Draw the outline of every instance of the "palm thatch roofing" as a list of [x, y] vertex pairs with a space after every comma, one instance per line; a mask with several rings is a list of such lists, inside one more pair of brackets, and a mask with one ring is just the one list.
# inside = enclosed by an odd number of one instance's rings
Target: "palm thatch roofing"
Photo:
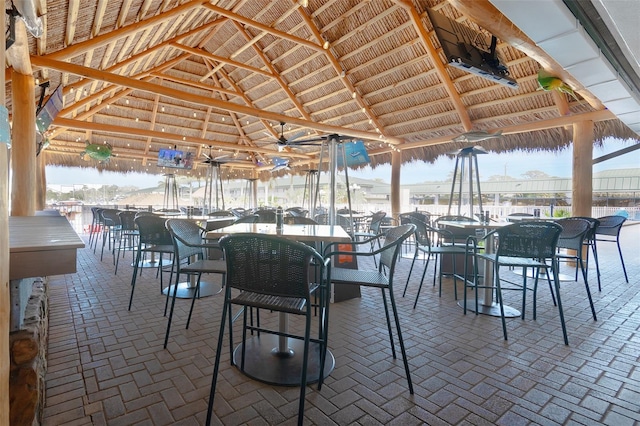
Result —
[[[497, 53], [519, 87], [512, 88], [446, 65], [447, 61], [427, 13], [430, 8], [487, 37], [489, 24], [480, 26], [453, 6], [463, 3], [487, 7], [488, 0], [367, 0], [70, 0], [43, 0], [35, 2], [43, 22], [43, 35], [37, 39], [28, 34], [27, 44], [36, 85], [34, 99], [63, 85], [64, 107], [45, 134], [51, 145], [41, 154], [49, 165], [93, 167], [104, 170], [162, 173], [169, 171], [156, 165], [160, 149], [176, 149], [191, 153], [196, 160], [195, 175], [202, 175], [208, 165], [201, 162], [208, 153], [223, 162], [224, 177], [269, 179], [274, 157], [289, 158], [292, 173], [318, 167], [320, 146], [293, 146], [281, 153], [275, 142], [279, 137], [305, 139], [335, 134], [364, 141], [373, 166], [391, 162], [392, 151], [400, 151], [402, 162], [431, 160], [469, 144], [451, 140], [468, 131], [502, 132], [503, 137], [484, 140], [481, 144], [488, 151], [531, 150], [555, 150], [571, 143], [573, 121], [594, 120], [596, 143], [609, 136], [626, 139], [639, 137], [559, 67], [550, 67], [576, 91], [576, 96], [538, 89], [537, 73], [543, 65], [515, 47], [498, 39]], [[107, 164], [81, 156], [87, 142], [112, 145], [114, 155]], [[11, 84], [7, 84], [7, 106], [11, 112]], [[43, 80], [50, 81], [48, 90], [36, 84]]]

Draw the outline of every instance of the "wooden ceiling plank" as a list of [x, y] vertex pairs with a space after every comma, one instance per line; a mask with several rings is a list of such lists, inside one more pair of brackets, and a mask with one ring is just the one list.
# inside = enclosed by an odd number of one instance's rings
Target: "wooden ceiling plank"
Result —
[[444, 85], [454, 107], [458, 114], [465, 131], [470, 131], [473, 127], [471, 120], [462, 101], [433, 44], [422, 22], [419, 14], [410, 0], [393, 0], [403, 7], [409, 16], [414, 28], [426, 49], [432, 64], [436, 70], [440, 79]]
[[176, 48], [189, 53], [193, 55], [208, 59], [212, 61], [223, 63], [231, 66], [243, 69], [272, 78], [274, 76], [270, 72], [257, 68], [249, 66], [243, 63], [222, 57], [209, 53], [203, 49], [199, 49], [193, 48], [177, 43], [172, 43], [171, 45]]
[[79, 9], [80, 5], [80, 0], [69, 0], [68, 5], [67, 17], [67, 21], [65, 35], [65, 46], [69, 46], [73, 44], [77, 22]]
[[138, 13], [136, 21], [138, 22], [144, 20], [149, 10], [149, 9], [152, 4], [154, 0], [144, 0], [143, 4], [142, 4]]
[[151, 75], [178, 83], [195, 87], [206, 90], [211, 90], [233, 96], [242, 96], [242, 95], [232, 90], [221, 87], [213, 87], [210, 85], [200, 83], [188, 80], [174, 76], [166, 74], [155, 73], [151, 73]]
[[213, 11], [232, 20], [248, 25], [276, 36], [293, 42], [297, 44], [303, 45], [313, 50], [324, 50], [322, 45], [314, 43], [308, 40], [297, 37], [255, 21], [217, 6], [208, 3], [203, 6]]
[[128, 16], [133, 0], [123, 0], [117, 21], [117, 28], [121, 28], [121, 27], [125, 26], [126, 20]]
[[99, 35], [101, 30], [108, 3], [109, 0], [99, 0], [96, 7], [96, 11], [94, 17], [91, 33], [91, 39]]
[[149, 27], [155, 26], [162, 22], [168, 21], [175, 19], [175, 15], [179, 15], [199, 7], [208, 2], [208, 0], [192, 0], [146, 20], [125, 26], [88, 40], [74, 44], [45, 56], [52, 59], [61, 60], [66, 60], [84, 54], [86, 51], [98, 48]]
[[[38, 55], [42, 55], [46, 53], [48, 36], [47, 29], [48, 18], [47, 17], [47, 4], [46, 0], [36, 0], [36, 3], [38, 14], [42, 22], [43, 31], [40, 37], [36, 39], [36, 50]], [[44, 77], [48, 79], [48, 75], [45, 74]]]

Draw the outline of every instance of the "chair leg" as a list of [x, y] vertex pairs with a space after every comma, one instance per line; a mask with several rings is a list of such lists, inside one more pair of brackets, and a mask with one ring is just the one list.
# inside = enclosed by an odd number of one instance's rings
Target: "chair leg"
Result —
[[310, 342], [311, 324], [311, 312], [309, 308], [306, 315], [305, 334], [303, 354], [303, 362], [301, 375], [300, 388], [299, 402], [298, 423], [299, 426], [303, 426], [304, 415], [305, 399], [306, 395], [307, 375], [308, 359]]
[[136, 260], [134, 264], [131, 285], [131, 292], [129, 304], [128, 308], [129, 312], [131, 309], [134, 291], [136, 282], [138, 265], [140, 260], [141, 254], [141, 250], [139, 247]]
[[581, 257], [579, 257], [578, 262], [582, 271], [583, 278], [591, 310], [594, 321], [597, 321], [597, 318], [592, 298], [590, 290], [588, 283], [586, 270], [585, 266]]
[[[396, 329], [398, 336], [399, 343], [405, 371], [407, 378], [408, 386], [410, 394], [414, 394], [410, 372], [404, 343], [400, 325], [399, 317], [392, 289], [389, 289], [390, 301], [392, 307], [394, 318], [396, 325]], [[383, 298], [384, 296], [384, 289], [383, 291]]]
[[[430, 255], [427, 258], [419, 286], [414, 303], [413, 308], [414, 309], [416, 308], [419, 297], [421, 291], [428, 266]], [[436, 264], [437, 262], [437, 257], [435, 260]]]
[[199, 298], [200, 289], [201, 275], [203, 274], [198, 274], [197, 282], [196, 284], [196, 288], [194, 291], [192, 299], [189, 313], [188, 318], [186, 325], [186, 329], [190, 328], [189, 327], [196, 298]]
[[[206, 418], [205, 425], [210, 426], [212, 418], [215, 393], [222, 349], [222, 344], [224, 337], [226, 316], [228, 309], [230, 315], [230, 310], [228, 301], [229, 299], [227, 292], [230, 290], [225, 290], [225, 297], [220, 324], [220, 328], [214, 364], [214, 369], [213, 373]], [[230, 346], [230, 351], [232, 351], [234, 347]]]
[[496, 297], [497, 297], [500, 309], [504, 340], [508, 340], [506, 324], [504, 310], [503, 299], [501, 289], [499, 274], [499, 267], [496, 262], [494, 269], [494, 275], [496, 291]]
[[[170, 332], [175, 303], [177, 291], [179, 280], [179, 273], [176, 273], [176, 280], [173, 291], [172, 300], [166, 331], [164, 343], [164, 349], [166, 349]], [[170, 294], [168, 290], [167, 295]]]
[[598, 283], [598, 291], [601, 291], [601, 283], [599, 266], [599, 262], [598, 257], [597, 248], [595, 240], [594, 240], [592, 246], [591, 244], [592, 253], [593, 251], [593, 256], [596, 267], [596, 272]]
[[416, 249], [408, 274], [407, 279], [404, 290], [402, 296], [404, 298], [408, 287], [409, 282], [412, 272], [415, 262], [416, 258], [418, 254], [418, 250]]
[[618, 238], [617, 237], [616, 242], [617, 246], [624, 274], [626, 283], [630, 283], [629, 282], [625, 265], [621, 249], [620, 243]]
[[568, 345], [568, 340], [565, 321], [564, 316], [561, 299], [560, 290], [560, 284], [558, 276], [559, 270], [552, 263], [552, 272], [556, 294], [557, 301], [559, 313], [563, 335], [565, 345]]
[[386, 296], [384, 288], [382, 288], [381, 291], [386, 318], [391, 347], [392, 353], [393, 358], [396, 359], [396, 355], [395, 348], [393, 340], [393, 334], [391, 325], [390, 318]]

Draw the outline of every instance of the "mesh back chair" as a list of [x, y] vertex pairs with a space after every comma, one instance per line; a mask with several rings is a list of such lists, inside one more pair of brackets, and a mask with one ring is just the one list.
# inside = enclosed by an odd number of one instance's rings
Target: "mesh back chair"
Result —
[[[380, 259], [375, 270], [341, 268], [329, 266], [329, 273], [330, 279], [332, 284], [358, 285], [368, 287], [380, 288], [382, 296], [393, 358], [396, 359], [396, 353], [391, 322], [388, 308], [387, 293], [392, 310], [410, 393], [413, 394], [413, 388], [395, 300], [393, 285], [395, 268], [403, 242], [415, 232], [416, 227], [413, 223], [390, 228], [384, 236], [380, 235], [374, 238], [384, 238], [384, 242], [380, 248], [372, 252], [358, 251], [357, 246], [361, 244], [370, 244], [369, 240], [351, 243], [354, 248], [354, 251], [339, 251], [335, 243], [329, 244], [325, 250], [325, 257], [329, 258], [335, 255], [350, 255], [358, 257], [370, 257], [380, 254]], [[357, 263], [361, 265], [362, 261]]]
[[[478, 253], [475, 244], [475, 237], [469, 237], [468, 241], [473, 241], [473, 250], [476, 254], [474, 258], [474, 275], [472, 281], [465, 281], [464, 302], [463, 306], [465, 315], [467, 310], [467, 288], [473, 288], [475, 292], [476, 314], [478, 313], [478, 288], [494, 288], [499, 305], [504, 338], [507, 341], [507, 333], [503, 300], [502, 290], [516, 290], [522, 292], [522, 309], [521, 316], [524, 320], [527, 285], [527, 268], [533, 268], [534, 272], [533, 300], [533, 318], [536, 319], [536, 302], [537, 286], [540, 269], [551, 270], [562, 329], [565, 345], [568, 341], [561, 299], [556, 260], [557, 242], [562, 229], [560, 225], [550, 222], [526, 222], [514, 223], [495, 230], [487, 234], [483, 239], [498, 237], [498, 247], [496, 253]], [[501, 266], [524, 268], [522, 287], [502, 287], [499, 271]], [[478, 261], [487, 261], [487, 268], [492, 267], [494, 271], [494, 283], [485, 283], [481, 285], [478, 279]]]
[[115, 209], [103, 209], [101, 212], [103, 220], [102, 245], [101, 255], [100, 259], [103, 260], [104, 249], [106, 244], [108, 246], [108, 250], [112, 252], [114, 266], [115, 264], [115, 246], [116, 241], [119, 237], [120, 227], [120, 219], [118, 215], [119, 210]]
[[596, 241], [605, 242], [615, 242], [617, 245], [618, 251], [624, 274], [626, 282], [629, 282], [620, 244], [619, 237], [620, 232], [623, 225], [626, 220], [624, 216], [615, 215], [611, 216], [598, 217], [599, 223], [595, 230], [596, 237]]
[[201, 276], [204, 273], [215, 273], [223, 275], [223, 285], [226, 271], [226, 264], [224, 260], [207, 259], [207, 250], [220, 248], [217, 243], [213, 244], [204, 243], [202, 237], [203, 229], [191, 220], [179, 219], [171, 219], [166, 221], [166, 226], [172, 237], [175, 260], [175, 283], [172, 288], [171, 303], [164, 344], [164, 348], [166, 349], [170, 332], [179, 280], [181, 275], [197, 275], [196, 286], [192, 299], [186, 326], [188, 330], [195, 301], [199, 296]]
[[314, 220], [319, 224], [325, 225], [328, 224], [328, 214], [324, 213], [322, 213], [314, 216]]
[[[583, 249], [591, 229], [590, 221], [580, 218], [571, 217], [559, 219], [555, 222], [563, 228], [558, 240], [557, 248], [567, 250], [564, 252], [560, 252], [555, 255], [558, 262], [563, 261], [576, 261], [576, 268], [580, 268], [594, 320], [598, 320], [597, 319], [588, 283], [587, 272], [583, 258]], [[577, 270], [576, 272], [576, 282], [577, 280]]]
[[[446, 245], [442, 246], [433, 244], [433, 240], [440, 240], [437, 236], [442, 235], [446, 238], [448, 231], [444, 230], [439, 230], [428, 225], [422, 221], [414, 217], [410, 217], [409, 220], [416, 228], [414, 235], [415, 241], [415, 249], [413, 258], [403, 293], [404, 298], [416, 259], [421, 252], [425, 257], [425, 265], [418, 290], [413, 307], [416, 307], [425, 276], [429, 263], [431, 257], [434, 256], [434, 271], [433, 284], [435, 287], [436, 271], [439, 256], [451, 255], [453, 260], [454, 296], [457, 301], [457, 277], [455, 273], [456, 269], [456, 257], [459, 255], [465, 255], [465, 248], [457, 245]], [[439, 296], [441, 296], [442, 288], [442, 269], [440, 269], [439, 278]]]
[[117, 247], [117, 251], [115, 269], [115, 274], [117, 274], [121, 251], [132, 251], [132, 261], [135, 261], [135, 251], [139, 234], [134, 220], [137, 214], [135, 211], [120, 211], [118, 214], [121, 226], [119, 235], [119, 239]]
[[[440, 237], [447, 237], [440, 241], [441, 244], [456, 244], [464, 246], [467, 238], [468, 237], [475, 234], [475, 229], [468, 229], [451, 227], [447, 228], [448, 234]], [[433, 225], [435, 228], [442, 229], [441, 222], [447, 221], [452, 222], [479, 222], [475, 219], [470, 217], [458, 215], [445, 215], [437, 218], [433, 221]]]
[[[375, 213], [371, 216], [371, 219], [367, 230], [363, 232], [354, 232], [353, 237], [357, 242], [365, 239], [370, 241], [370, 251], [374, 251], [376, 243], [380, 249], [380, 239], [376, 238], [382, 231], [381, 227], [382, 227], [384, 218], [386, 217], [386, 212], [379, 211]], [[373, 258], [375, 266], [377, 266], [377, 261], [375, 255]]]
[[[231, 234], [220, 239], [227, 264], [227, 274], [224, 303], [222, 313], [206, 421], [207, 426], [211, 423], [213, 407], [227, 316], [229, 323], [230, 351], [234, 348], [232, 330], [232, 305], [241, 306], [243, 313], [242, 347], [235, 351], [240, 354], [239, 369], [245, 371], [245, 363], [259, 363], [256, 368], [269, 369], [271, 364], [250, 359], [247, 338], [247, 331], [260, 333], [255, 339], [267, 339], [265, 335], [279, 336], [276, 340], [286, 337], [283, 343], [287, 355], [267, 354], [275, 364], [291, 356], [288, 350], [289, 341], [303, 342], [303, 351], [292, 355], [302, 357], [302, 364], [298, 371], [288, 371], [299, 376], [300, 392], [299, 396], [298, 425], [303, 424], [307, 377], [310, 359], [318, 360], [318, 391], [323, 383], [328, 323], [328, 285], [311, 278], [325, 276], [324, 270], [314, 275], [314, 265], [323, 269], [326, 264], [318, 252], [304, 244], [280, 237], [256, 234]], [[275, 311], [283, 315], [293, 315], [304, 316], [304, 336], [290, 334], [283, 326], [275, 330], [247, 324], [247, 307]], [[311, 301], [311, 293], [320, 294], [317, 338], [313, 338], [311, 328], [313, 309]]]
[[[599, 263], [597, 250], [596, 237], [596, 229], [600, 222], [599, 220], [594, 218], [588, 217], [575, 217], [577, 218], [585, 220], [589, 223], [590, 229], [586, 236], [584, 241], [585, 251], [586, 256], [585, 259], [585, 268], [588, 275], [589, 267], [589, 248], [593, 256], [593, 259], [595, 264], [598, 283], [598, 290], [601, 291], [601, 285]], [[576, 262], [576, 281], [577, 279], [577, 268], [578, 266]]]
[[91, 227], [89, 231], [89, 247], [94, 246], [94, 254], [95, 252], [95, 248], [97, 244], [97, 236], [100, 235], [103, 222], [101, 211], [103, 209], [99, 207], [91, 207], [92, 217], [92, 222]]
[[[133, 271], [131, 283], [131, 292], [128, 310], [131, 310], [132, 303], [138, 272], [142, 272], [143, 255], [147, 253], [159, 256], [157, 273], [160, 275], [160, 291], [162, 292], [164, 287], [162, 274], [163, 260], [163, 254], [173, 255], [174, 251], [172, 238], [165, 226], [166, 219], [156, 215], [140, 212], [134, 219], [139, 234], [135, 260], [133, 264]], [[165, 304], [165, 315], [166, 313], [166, 302]]]

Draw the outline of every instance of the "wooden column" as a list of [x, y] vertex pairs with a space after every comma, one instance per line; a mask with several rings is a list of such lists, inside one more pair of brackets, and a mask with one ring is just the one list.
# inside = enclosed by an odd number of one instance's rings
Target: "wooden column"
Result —
[[390, 190], [391, 206], [391, 213], [394, 218], [398, 219], [400, 212], [401, 205], [400, 204], [400, 199], [401, 193], [400, 189], [401, 173], [402, 154], [400, 151], [392, 150], [391, 167], [391, 186]]
[[46, 207], [46, 163], [44, 158], [46, 154], [42, 151], [38, 157], [36, 163], [37, 167], [36, 182], [37, 187], [36, 191], [35, 210], [44, 210]]
[[[9, 348], [10, 302], [9, 281], [9, 237], [8, 233], [9, 175], [9, 153], [7, 144], [0, 142], [0, 425], [9, 425], [9, 367], [10, 363]], [[0, 75], [0, 106], [5, 107], [5, 74], [3, 71]], [[5, 64], [5, 34], [3, 30], [0, 42], [0, 63]], [[0, 13], [0, 28], [5, 28], [5, 13]]]
[[35, 138], [36, 134], [35, 113], [36, 106], [34, 100], [35, 93], [33, 76], [12, 71], [12, 101], [13, 115], [11, 161], [12, 175], [11, 202], [11, 216], [31, 216], [35, 215], [36, 185], [36, 149]]
[[593, 121], [582, 121], [573, 124], [573, 162], [572, 185], [572, 216], [586, 216], [590, 218], [592, 209], [592, 164], [594, 133], [594, 125]]

